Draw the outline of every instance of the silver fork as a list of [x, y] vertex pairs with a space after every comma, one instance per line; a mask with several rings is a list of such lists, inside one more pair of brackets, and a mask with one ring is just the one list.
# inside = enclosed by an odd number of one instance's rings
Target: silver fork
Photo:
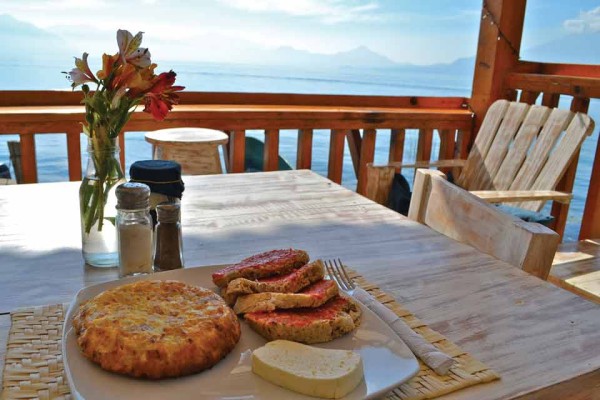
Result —
[[355, 293], [356, 285], [347, 272], [345, 267], [341, 259], [324, 261], [325, 267], [330, 278], [336, 282], [340, 289], [360, 302], [366, 307], [372, 311], [387, 324], [422, 361], [440, 375], [446, 375], [454, 363], [452, 358], [439, 350], [414, 331], [399, 317], [391, 310], [379, 302], [364, 290], [360, 290]]
[[334, 280], [343, 291], [352, 296], [356, 286], [353, 280], [349, 275], [345, 267], [339, 258], [336, 260], [325, 260], [324, 263], [328, 274], [330, 278]]

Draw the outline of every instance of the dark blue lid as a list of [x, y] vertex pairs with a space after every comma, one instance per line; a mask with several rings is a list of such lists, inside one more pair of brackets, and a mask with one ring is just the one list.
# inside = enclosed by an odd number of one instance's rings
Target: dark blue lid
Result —
[[159, 193], [167, 196], [176, 197], [181, 199], [184, 189], [184, 185], [181, 179], [181, 166], [177, 162], [166, 160], [144, 160], [134, 162], [130, 168], [130, 181], [143, 183], [149, 186], [153, 193]]

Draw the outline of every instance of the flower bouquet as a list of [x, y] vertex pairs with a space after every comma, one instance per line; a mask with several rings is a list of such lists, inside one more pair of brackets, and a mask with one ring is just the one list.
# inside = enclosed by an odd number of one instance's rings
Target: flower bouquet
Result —
[[[156, 64], [151, 63], [149, 49], [140, 47], [143, 33], [139, 32], [134, 36], [126, 30], [117, 30], [118, 53], [112, 55], [104, 54], [102, 58], [102, 69], [94, 75], [89, 67], [86, 53], [80, 58], [75, 58], [75, 68], [66, 74], [74, 88], [82, 85], [83, 98], [82, 103], [85, 107], [85, 119], [83, 123], [83, 130], [88, 137], [88, 148], [89, 156], [88, 167], [80, 189], [80, 204], [82, 235], [82, 248], [85, 261], [90, 265], [101, 266], [115, 266], [118, 259], [114, 226], [114, 188], [125, 178], [118, 159], [117, 138], [138, 105], [144, 103], [144, 112], [150, 113], [156, 121], [163, 120], [179, 99], [176, 92], [181, 91], [184, 87], [174, 86], [176, 73], [172, 71], [155, 74]], [[96, 84], [95, 90], [90, 90], [89, 84]]]

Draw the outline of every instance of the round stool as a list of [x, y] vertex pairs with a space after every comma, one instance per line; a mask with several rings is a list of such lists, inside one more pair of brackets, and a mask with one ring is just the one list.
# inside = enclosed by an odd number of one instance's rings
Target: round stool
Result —
[[228, 141], [228, 136], [223, 132], [216, 130], [201, 128], [173, 128], [153, 131], [145, 134], [145, 140], [153, 145], [153, 159], [171, 160], [177, 162], [181, 165], [183, 174], [193, 175], [214, 174], [222, 174], [221, 162], [217, 146], [226, 144]]

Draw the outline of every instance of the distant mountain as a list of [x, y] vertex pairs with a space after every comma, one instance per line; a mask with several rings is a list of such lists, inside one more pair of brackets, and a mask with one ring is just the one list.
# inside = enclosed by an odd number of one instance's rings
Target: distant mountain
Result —
[[392, 67], [398, 65], [388, 58], [373, 51], [366, 46], [362, 46], [346, 51], [330, 54], [314, 53], [285, 46], [272, 51], [265, 51], [264, 57], [261, 61], [271, 64], [322, 67], [340, 67], [344, 66], [367, 67]]
[[541, 45], [522, 49], [521, 54], [522, 58], [526, 60], [547, 62], [564, 63], [589, 64], [600, 64], [600, 53], [598, 50], [600, 47], [600, 32], [592, 32], [594, 33], [576, 34], [571, 34]]
[[18, 20], [8, 15], [0, 15], [0, 43], [2, 43], [2, 51], [0, 51], [0, 62], [7, 63], [16, 62], [21, 63], [25, 62], [30, 63], [48, 63], [64, 57], [69, 57], [73, 54], [63, 39], [49, 31], [41, 29], [29, 23]]

